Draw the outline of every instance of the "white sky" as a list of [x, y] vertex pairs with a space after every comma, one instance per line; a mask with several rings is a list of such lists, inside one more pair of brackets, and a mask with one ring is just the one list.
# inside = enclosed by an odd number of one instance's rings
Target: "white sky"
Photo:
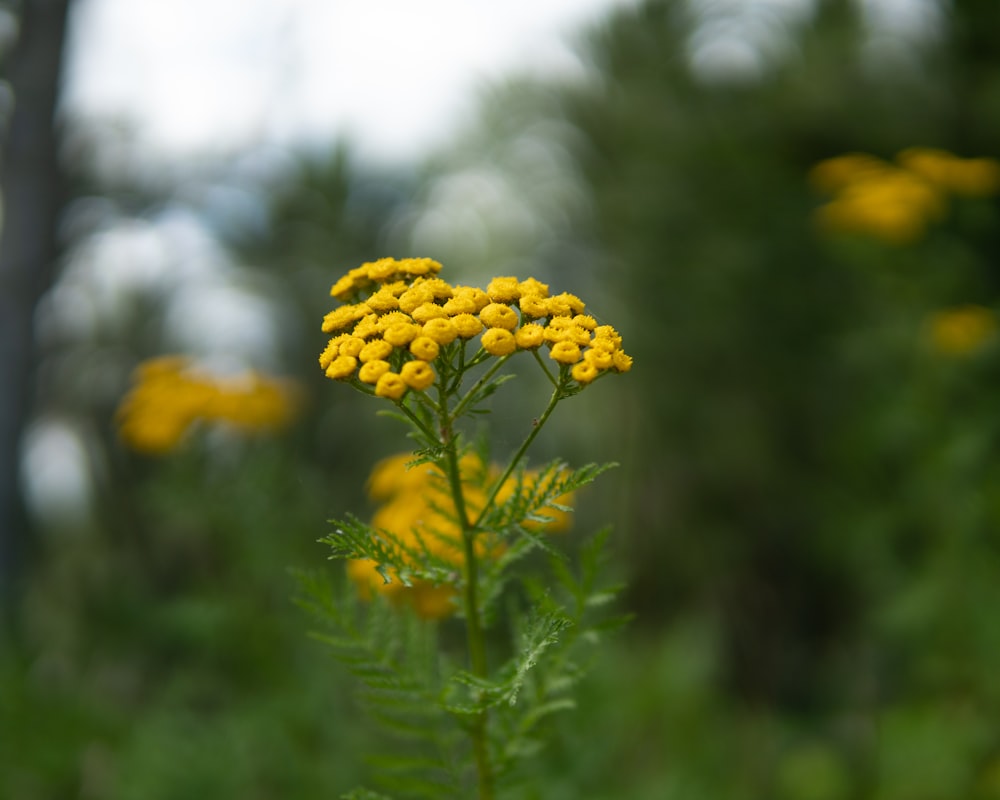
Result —
[[391, 160], [416, 157], [447, 140], [447, 132], [460, 122], [479, 84], [513, 72], [578, 73], [582, 68], [573, 51], [574, 34], [614, 6], [630, 4], [629, 0], [229, 0], [77, 0], [65, 103], [73, 112], [125, 121], [138, 133], [142, 145], [163, 156], [230, 151], [262, 143], [327, 140], [339, 132], [350, 135], [362, 155]]

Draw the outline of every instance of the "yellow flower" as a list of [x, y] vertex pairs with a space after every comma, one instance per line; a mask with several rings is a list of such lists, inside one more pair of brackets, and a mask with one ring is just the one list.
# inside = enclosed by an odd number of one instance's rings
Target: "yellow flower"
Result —
[[117, 413], [120, 434], [125, 442], [137, 450], [152, 453], [166, 452], [178, 445], [193, 426], [201, 422], [227, 423], [244, 431], [275, 429], [286, 424], [292, 416], [295, 403], [294, 389], [290, 384], [252, 372], [233, 378], [221, 378], [197, 371], [188, 359], [176, 356], [148, 360], [136, 369], [133, 387], [122, 401]]
[[431, 293], [435, 300], [446, 300], [451, 298], [454, 293], [454, 288], [448, 283], [441, 278], [434, 278], [426, 279], [423, 284]]
[[540, 318], [548, 316], [550, 312], [547, 298], [535, 295], [525, 295], [520, 298], [519, 303], [519, 307], [523, 316], [531, 318]]
[[371, 312], [370, 307], [365, 303], [358, 303], [360, 304], [343, 306], [327, 314], [324, 318], [322, 326], [323, 332], [330, 333], [343, 329], [360, 319]]
[[361, 362], [366, 363], [375, 360], [382, 360], [387, 359], [393, 350], [393, 345], [383, 339], [375, 339], [366, 343], [357, 356]]
[[[374, 530], [388, 532], [403, 547], [427, 551], [436, 558], [454, 566], [454, 583], [445, 582], [438, 584], [410, 577], [408, 585], [404, 584], [396, 566], [383, 569], [391, 580], [387, 584], [372, 560], [351, 560], [347, 566], [348, 577], [355, 583], [362, 598], [369, 599], [377, 593], [385, 596], [395, 604], [411, 606], [418, 615], [435, 620], [455, 613], [458, 584], [465, 567], [461, 530], [450, 510], [454, 507], [443, 472], [435, 465], [426, 463], [407, 468], [414, 456], [401, 454], [380, 461], [372, 471], [368, 484], [369, 497], [381, 504], [370, 521]], [[494, 465], [488, 469], [478, 456], [467, 454], [461, 458], [459, 465], [465, 505], [470, 514], [478, 515], [486, 504], [485, 481], [499, 478], [500, 468]], [[549, 521], [525, 520], [524, 527], [555, 534], [569, 527], [572, 518], [568, 512], [550, 506], [539, 510]], [[538, 472], [529, 472], [524, 475], [525, 490], [531, 492], [547, 489], [548, 483], [540, 485]], [[511, 477], [498, 491], [496, 501], [500, 503], [506, 502], [517, 488], [517, 481]], [[499, 555], [503, 548], [486, 544], [481, 537], [476, 544], [477, 554], [487, 558]], [[558, 505], [570, 505], [572, 494], [557, 497]], [[402, 569], [415, 566], [405, 555]], [[547, 481], [561, 479], [564, 473], [549, 475]]]
[[375, 387], [375, 395], [381, 397], [393, 400], [398, 400], [405, 392], [407, 388], [405, 381], [401, 378], [399, 374], [387, 371], [380, 376], [377, 381]]
[[479, 318], [486, 327], [493, 328], [502, 328], [508, 330], [513, 330], [519, 325], [519, 318], [516, 312], [506, 305], [494, 302], [484, 307], [479, 314]]
[[975, 197], [985, 197], [997, 194], [1000, 189], [1000, 162], [986, 158], [963, 159], [945, 151], [928, 148], [909, 148], [898, 155], [897, 160], [904, 168], [935, 184], [942, 189], [960, 195]]
[[516, 301], [521, 296], [520, 281], [514, 277], [497, 277], [490, 281], [485, 292], [494, 303], [508, 303]]
[[[584, 359], [589, 367], [576, 370], [583, 377], [612, 368], [623, 372], [631, 366], [631, 358], [620, 352], [621, 338], [610, 326], [598, 325], [594, 317], [585, 314], [583, 300], [567, 292], [550, 295], [548, 286], [533, 278], [497, 277], [490, 281], [486, 290], [465, 286], [455, 286], [436, 276], [441, 265], [429, 259], [380, 259], [355, 268], [333, 285], [332, 294], [346, 304], [325, 316], [323, 330], [334, 334], [319, 357], [320, 365], [332, 379], [352, 378], [358, 363], [381, 362], [358, 376], [362, 382], [375, 384], [377, 395], [399, 399], [409, 386], [413, 388], [427, 380], [423, 367], [410, 367], [405, 381], [381, 363], [407, 364], [406, 355], [394, 356], [394, 350], [406, 348], [419, 361], [427, 364], [442, 357], [440, 349], [460, 337], [464, 340], [482, 334], [481, 345], [488, 354], [504, 358], [520, 350], [532, 350], [547, 342], [552, 345], [551, 358], [570, 366]], [[464, 341], [459, 348], [449, 348], [447, 353], [464, 359]]]
[[923, 235], [930, 221], [940, 218], [944, 212], [944, 201], [940, 191], [919, 177], [903, 170], [888, 167], [883, 171], [845, 187], [833, 200], [818, 210], [818, 218], [821, 224], [833, 230], [867, 233], [890, 243], [903, 244], [916, 240]]
[[816, 218], [821, 226], [831, 231], [864, 233], [894, 244], [907, 244], [922, 237], [930, 223], [944, 216], [948, 194], [987, 197], [1000, 191], [1000, 163], [992, 159], [963, 159], [941, 150], [913, 147], [900, 152], [896, 158], [898, 166], [864, 154], [850, 154], [821, 162], [810, 172], [810, 179], [817, 188], [833, 195], [830, 201], [816, 211]]
[[572, 342], [568, 341], [559, 341], [554, 344], [550, 352], [550, 357], [554, 360], [562, 364], [573, 364], [580, 360], [581, 356], [581, 351], [579, 346]]
[[596, 328], [593, 333], [595, 343], [599, 341], [607, 341], [615, 348], [621, 347], [622, 342], [622, 338], [615, 328], [609, 325], [601, 325]]
[[479, 310], [474, 299], [466, 294], [459, 295], [456, 291], [456, 295], [449, 299], [443, 304], [442, 308], [446, 315], [454, 317], [460, 314], [476, 314]]
[[377, 261], [367, 264], [367, 276], [370, 280], [378, 282], [385, 281], [394, 275], [398, 272], [397, 263], [393, 258], [384, 258]]
[[397, 309], [399, 306], [399, 299], [388, 286], [384, 286], [369, 297], [366, 302], [370, 309], [380, 314]]
[[368, 361], [362, 365], [358, 373], [358, 378], [362, 383], [375, 385], [381, 377], [390, 370], [390, 365], [387, 361], [377, 359]]
[[516, 350], [516, 340], [511, 332], [501, 328], [491, 328], [484, 333], [481, 338], [482, 345], [485, 350], [492, 355], [500, 357], [509, 355]]
[[450, 318], [460, 338], [466, 339], [471, 338], [482, 331], [483, 325], [479, 318], [470, 313], [463, 313]]
[[381, 315], [377, 319], [377, 327], [379, 332], [383, 333], [389, 328], [396, 324], [412, 324], [413, 320], [410, 315], [398, 310], [394, 310]]
[[433, 319], [424, 324], [422, 330], [422, 334], [427, 337], [432, 339], [440, 345], [446, 345], [452, 342], [458, 336], [458, 332], [454, 323], [451, 319], [442, 319]]
[[581, 384], [587, 384], [593, 381], [600, 374], [600, 370], [593, 361], [585, 360], [574, 365], [571, 371], [571, 374], [574, 380]]
[[365, 316], [356, 324], [352, 332], [354, 336], [362, 339], [366, 339], [381, 333], [379, 317], [373, 313]]
[[449, 316], [442, 306], [432, 302], [426, 302], [414, 309], [411, 313], [413, 320], [418, 323], [423, 324], [433, 319], [447, 318]]
[[584, 360], [600, 370], [611, 368], [614, 362], [613, 355], [615, 349], [610, 345], [607, 349], [600, 347], [589, 347], [584, 353]]
[[809, 180], [818, 189], [824, 192], [833, 193], [858, 181], [863, 181], [882, 173], [887, 166], [885, 162], [871, 155], [859, 153], [852, 153], [831, 158], [820, 162], [812, 168], [809, 174]]
[[409, 323], [395, 323], [387, 328], [383, 334], [384, 340], [394, 347], [402, 347], [410, 343], [420, 334], [421, 328], [415, 324]]
[[575, 295], [567, 292], [562, 293], [548, 298], [547, 303], [550, 315], [561, 316], [566, 316], [580, 314], [584, 311], [585, 305], [581, 299]]
[[613, 354], [613, 366], [615, 371], [619, 373], [627, 373], [632, 367], [633, 361], [632, 357], [627, 355], [623, 350], [616, 350]]
[[330, 339], [324, 350], [319, 357], [319, 361], [321, 368], [325, 370], [329, 365], [340, 353], [339, 351], [340, 345], [345, 339], [350, 338], [350, 334], [341, 334]]
[[422, 335], [415, 338], [411, 343], [409, 348], [414, 357], [422, 361], [426, 362], [434, 360], [437, 356], [439, 352], [439, 347], [438, 343], [429, 337]]
[[[452, 299], [457, 303], [461, 303], [464, 310], [454, 313], [465, 313], [476, 314], [492, 301], [489, 296], [484, 290], [475, 287], [455, 286]], [[450, 304], [446, 301], [445, 305], [446, 307]]]
[[419, 284], [415, 284], [402, 294], [399, 299], [399, 307], [401, 311], [410, 314], [417, 308], [426, 303], [433, 303], [434, 299], [434, 295], [432, 289], [424, 283]]
[[352, 376], [357, 367], [357, 358], [350, 356], [338, 356], [327, 368], [325, 373], [328, 378], [335, 379], [345, 379]]
[[541, 298], [545, 298], [549, 296], [549, 286], [533, 278], [529, 278], [519, 283], [519, 290], [521, 299], [528, 296]]
[[434, 370], [424, 361], [416, 360], [405, 363], [400, 371], [400, 376], [406, 384], [412, 389], [423, 391], [433, 384], [436, 378]]
[[358, 357], [366, 345], [365, 340], [354, 336], [349, 336], [340, 344], [339, 351], [340, 356]]
[[997, 327], [997, 316], [992, 310], [978, 305], [966, 305], [941, 311], [930, 316], [928, 328], [928, 336], [931, 347], [937, 352], [951, 356], [964, 356], [972, 354], [979, 349], [995, 334]]
[[433, 259], [427, 258], [409, 258], [398, 261], [400, 273], [416, 276], [424, 276], [430, 274], [435, 274], [441, 270], [442, 265]]
[[538, 347], [543, 343], [545, 330], [542, 326], [533, 323], [529, 323], [518, 329], [514, 334], [517, 347], [521, 349], [533, 349]]

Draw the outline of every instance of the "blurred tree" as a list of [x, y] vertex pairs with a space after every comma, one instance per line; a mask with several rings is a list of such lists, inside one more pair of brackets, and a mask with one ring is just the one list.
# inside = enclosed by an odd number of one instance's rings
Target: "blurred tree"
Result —
[[19, 489], [20, 443], [30, 414], [35, 355], [33, 324], [35, 305], [52, 282], [58, 254], [57, 222], [65, 201], [64, 182], [58, 156], [59, 139], [55, 115], [61, 76], [69, 0], [32, 0], [6, 12], [19, 12], [19, 38], [11, 53], [3, 53], [7, 84], [16, 106], [3, 144], [2, 185], [2, 218], [0, 222], [0, 390], [0, 603], [8, 604], [13, 596], [19, 562], [24, 558], [29, 545], [28, 524]]
[[[825, 246], [812, 225], [807, 171], [823, 157], [859, 149], [889, 157], [913, 143], [940, 146], [966, 155], [989, 154], [997, 137], [996, 49], [985, 42], [996, 28], [996, 4], [958, 1], [948, 25], [919, 37], [873, 27], [850, 0], [824, 0], [801, 22], [776, 24], [762, 8], [739, 37], [717, 19], [697, 26], [696, 3], [650, 2], [617, 13], [592, 38], [589, 54], [600, 79], [577, 92], [571, 116], [586, 136], [582, 165], [594, 194], [593, 235], [600, 257], [634, 314], [626, 333], [636, 357], [637, 452], [627, 457], [632, 489], [622, 507], [635, 574], [633, 599], [647, 621], [699, 607], [720, 620], [729, 684], [746, 696], [808, 707], [821, 699], [836, 654], [858, 626], [867, 590], [856, 569], [870, 547], [852, 534], [858, 520], [837, 513], [845, 494], [867, 497], [872, 510], [881, 502], [859, 463], [873, 470], [886, 453], [845, 449], [886, 391], [900, 384], [901, 351], [871, 349], [872, 330], [892, 315], [887, 290], [927, 303], [931, 287], [890, 269], [913, 261], [913, 254], [871, 250], [867, 270], [851, 270], [842, 250]], [[762, 45], [749, 37], [762, 26], [770, 30]], [[939, 248], [927, 263], [950, 257]], [[703, 8], [725, 14], [726, 5]]]

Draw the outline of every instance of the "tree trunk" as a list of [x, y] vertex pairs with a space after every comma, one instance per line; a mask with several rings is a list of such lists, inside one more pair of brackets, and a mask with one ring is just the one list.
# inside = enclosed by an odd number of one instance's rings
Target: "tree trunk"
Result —
[[58, 139], [55, 116], [61, 73], [69, 0], [30, 0], [22, 5], [20, 37], [7, 61], [6, 79], [14, 95], [14, 111], [4, 147], [0, 179], [4, 207], [0, 219], [0, 603], [4, 612], [11, 611], [18, 575], [30, 547], [29, 525], [20, 488], [19, 473], [21, 441], [31, 412], [36, 356], [33, 325], [36, 303], [52, 283], [58, 252], [56, 225], [64, 202], [64, 184], [58, 160]]

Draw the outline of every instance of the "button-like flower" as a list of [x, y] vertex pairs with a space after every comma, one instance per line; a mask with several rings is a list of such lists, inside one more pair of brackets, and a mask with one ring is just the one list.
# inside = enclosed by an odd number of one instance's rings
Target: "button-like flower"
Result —
[[440, 349], [438, 343], [434, 340], [427, 336], [420, 335], [411, 342], [409, 349], [414, 357], [424, 362], [433, 361], [438, 355]]
[[517, 313], [507, 305], [495, 302], [486, 306], [480, 311], [479, 316], [484, 325], [490, 328], [501, 328], [513, 331], [518, 325], [520, 320]]
[[381, 397], [393, 400], [398, 400], [406, 391], [407, 385], [403, 379], [399, 374], [387, 371], [378, 378], [375, 387], [375, 395]]
[[517, 348], [515, 337], [510, 331], [500, 328], [490, 328], [481, 336], [481, 342], [484, 349], [492, 355], [500, 357], [509, 355], [514, 352]]
[[436, 376], [433, 369], [424, 361], [416, 360], [405, 363], [400, 371], [400, 376], [405, 383], [412, 389], [420, 391], [425, 390], [434, 383]]

